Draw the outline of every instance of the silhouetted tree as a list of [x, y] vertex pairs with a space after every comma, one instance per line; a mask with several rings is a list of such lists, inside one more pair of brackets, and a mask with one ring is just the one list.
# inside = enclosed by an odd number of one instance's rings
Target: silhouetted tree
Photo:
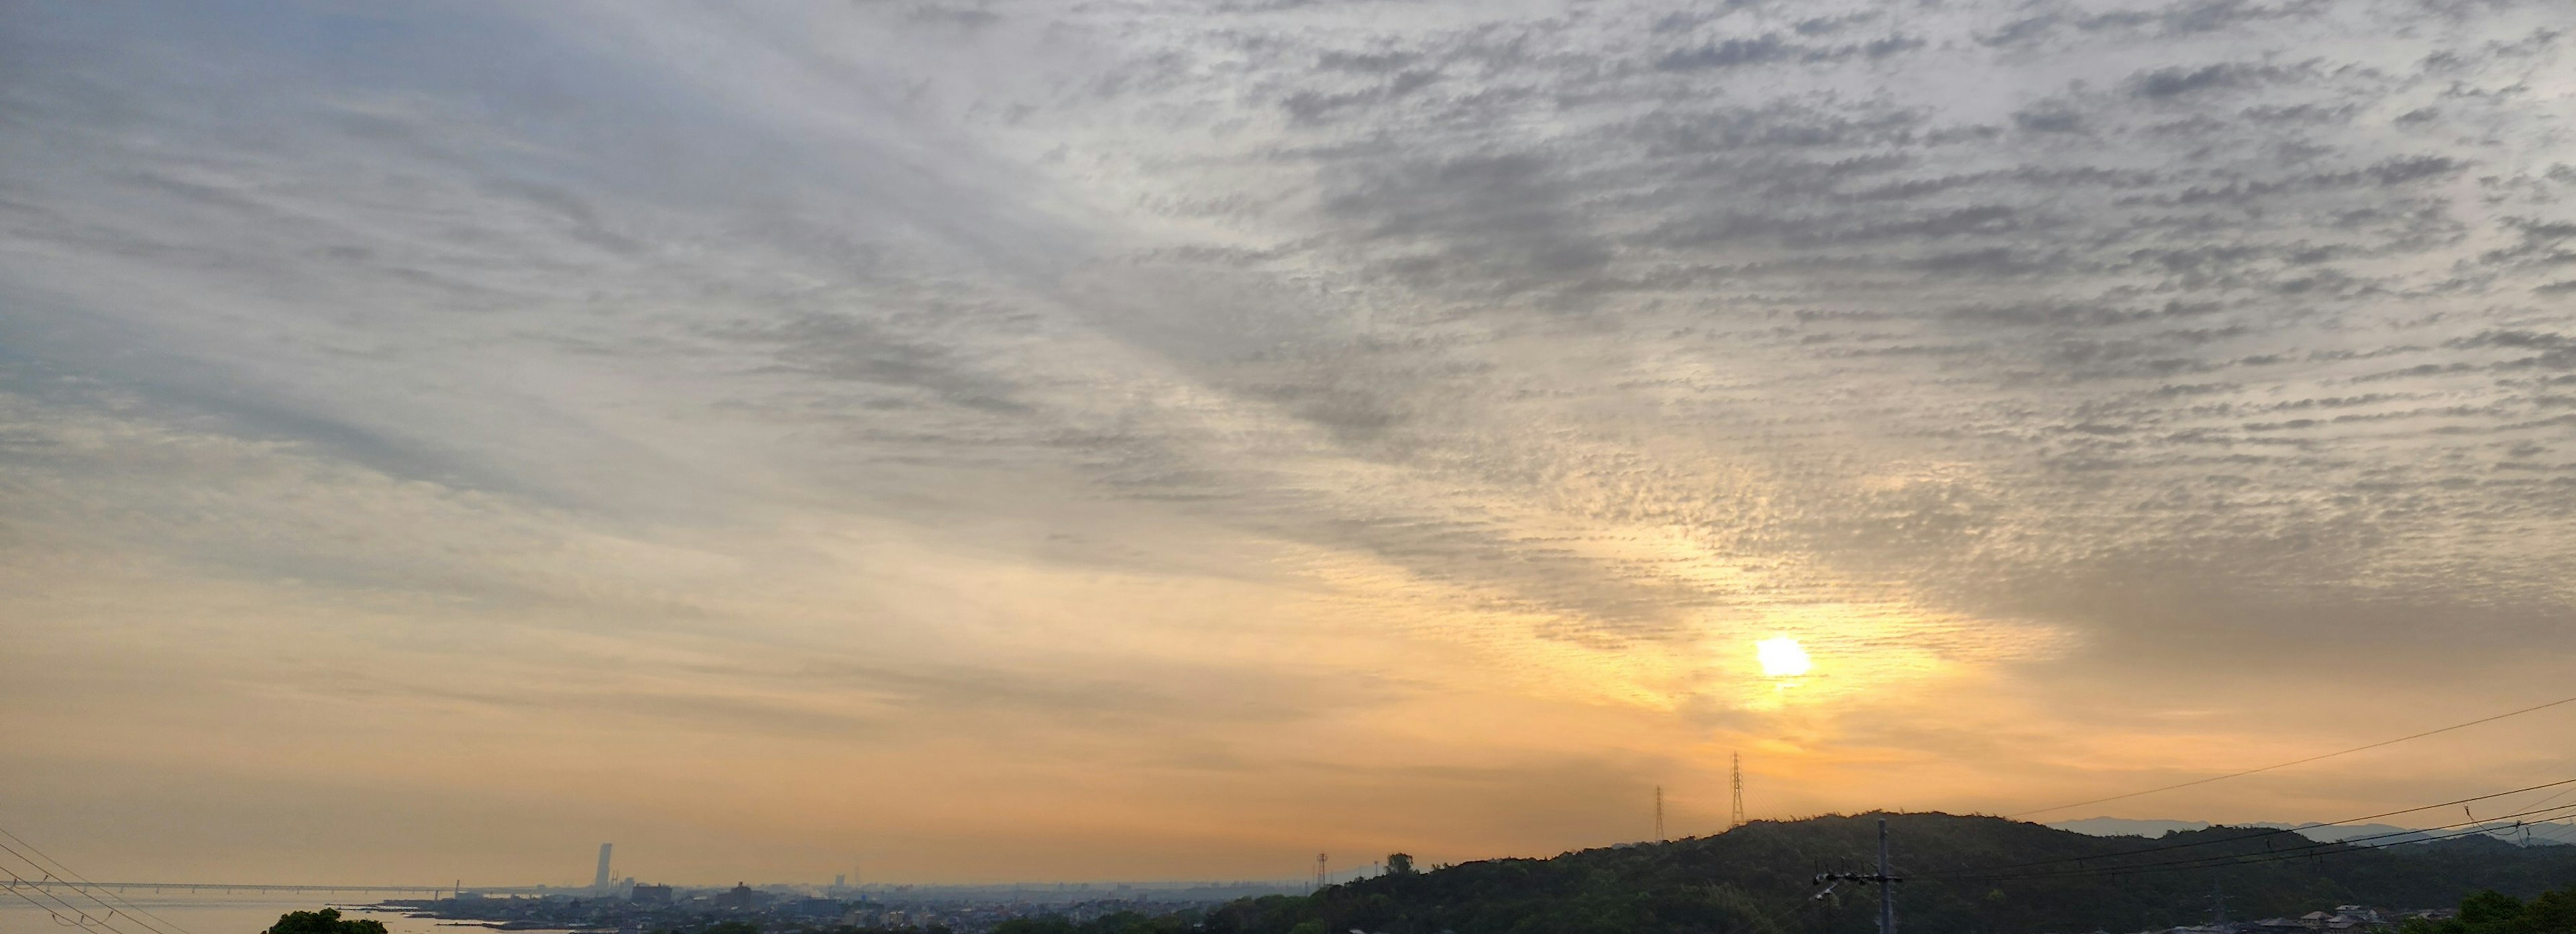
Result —
[[2576, 883], [2565, 888], [2541, 894], [2527, 903], [2506, 894], [2490, 890], [2475, 892], [2462, 900], [2456, 917], [2439, 921], [2409, 919], [2401, 928], [2401, 934], [2576, 934]]
[[267, 930], [266, 934], [387, 934], [387, 928], [379, 921], [371, 919], [346, 920], [342, 918], [338, 909], [325, 908], [318, 911], [298, 911], [284, 914]]

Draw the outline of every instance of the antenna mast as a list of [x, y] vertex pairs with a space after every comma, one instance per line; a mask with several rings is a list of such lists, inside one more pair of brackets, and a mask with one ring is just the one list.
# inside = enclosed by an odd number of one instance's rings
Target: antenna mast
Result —
[[1665, 825], [1663, 790], [1659, 784], [1654, 789], [1654, 828], [1656, 841], [1660, 843], [1667, 840]]

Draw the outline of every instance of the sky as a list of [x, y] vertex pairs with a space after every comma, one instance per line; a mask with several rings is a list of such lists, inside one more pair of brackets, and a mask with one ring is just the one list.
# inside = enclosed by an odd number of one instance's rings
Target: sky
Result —
[[[1405, 850], [1429, 864], [1645, 839], [1660, 785], [1674, 836], [1723, 830], [1736, 754], [1753, 818], [1890, 809], [2016, 814], [2350, 747], [2565, 697], [2576, 631], [2576, 9], [2556, 0], [1741, 0], [1711, 3], [1106, 0], [811, 4], [89, 4], [0, 4], [0, 819], [92, 878], [332, 882], [585, 883], [599, 841], [647, 882], [1292, 878]], [[2329, 761], [2036, 817], [2323, 821], [2576, 776], [2576, 704]], [[1809, 670], [1765, 674], [1761, 644], [1786, 638]]]

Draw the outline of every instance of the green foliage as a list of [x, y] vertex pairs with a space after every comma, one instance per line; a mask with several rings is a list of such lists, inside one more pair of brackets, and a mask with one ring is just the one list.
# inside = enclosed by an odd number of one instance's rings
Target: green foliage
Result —
[[992, 934], [1180, 934], [1194, 930], [1191, 917], [1184, 915], [1151, 916], [1131, 911], [1111, 914], [1084, 922], [1076, 922], [1060, 917], [1022, 918], [1006, 920], [992, 928]]
[[380, 921], [369, 919], [344, 920], [337, 909], [325, 908], [318, 911], [298, 911], [284, 914], [267, 930], [266, 934], [387, 934], [387, 929]]
[[[2576, 878], [2576, 847], [2519, 847], [2485, 837], [2373, 850], [2334, 845], [2310, 850], [2305, 838], [2234, 826], [2171, 834], [2154, 841], [2092, 837], [1999, 818], [1888, 814], [1898, 876], [1897, 909], [1903, 934], [2028, 934], [2052, 931], [2136, 931], [2204, 922], [2212, 891], [2223, 891], [2236, 917], [2292, 916], [2352, 902], [2399, 909], [2461, 902], [2460, 919], [2411, 923], [2401, 934], [2576, 934], [2576, 886], [2550, 893], [2548, 887]], [[1748, 824], [1718, 836], [1566, 853], [1551, 859], [1496, 859], [1409, 873], [1411, 858], [1391, 853], [1388, 874], [1297, 896], [1270, 896], [1233, 902], [1205, 912], [1155, 917], [1127, 913], [1076, 923], [1059, 917], [1005, 921], [993, 934], [1334, 934], [1351, 930], [1387, 934], [1866, 934], [1875, 930], [1876, 893], [1849, 885], [1818, 901], [1811, 878], [1817, 871], [1866, 869], [1874, 864], [1878, 816], [1874, 814]], [[2137, 874], [2045, 873], [1998, 878], [1946, 874], [2043, 861], [2082, 859], [2087, 870], [2214, 856], [2246, 857], [2247, 862]], [[2205, 843], [2190, 850], [2135, 854], [2142, 847]], [[2278, 860], [2283, 849], [2314, 856]]]
[[1393, 853], [1388, 855], [1386, 862], [1387, 873], [1391, 875], [1410, 875], [1415, 873], [1412, 858], [1409, 854], [1401, 853]]
[[[1207, 912], [1201, 930], [1217, 934], [1291, 934], [1353, 930], [1391, 934], [1867, 934], [1875, 928], [1875, 892], [1847, 884], [1826, 901], [1815, 901], [1812, 877], [1817, 871], [1867, 869], [1875, 858], [1877, 814], [1755, 823], [1713, 837], [1567, 853], [1551, 859], [1501, 859], [1360, 880], [1301, 897], [1272, 896], [1235, 902]], [[1897, 909], [1904, 934], [2027, 934], [2051, 931], [2130, 931], [2204, 922], [2212, 890], [2223, 890], [2236, 917], [2294, 915], [2350, 902], [2400, 908], [2449, 904], [2482, 887], [2531, 896], [2576, 876], [2576, 847], [2530, 848], [2479, 838], [2378, 850], [2327, 847], [2313, 859], [2279, 860], [2130, 875], [2063, 875], [2034, 878], [1937, 880], [1940, 872], [2080, 857], [2094, 868], [2210, 854], [2259, 858], [2309, 841], [2239, 827], [2171, 834], [2153, 844], [2213, 842], [2185, 853], [2122, 857], [2149, 844], [2133, 838], [2097, 838], [1999, 818], [1889, 814], [1898, 874], [1919, 877], [1897, 887]], [[2564, 927], [2425, 931], [2415, 934], [2576, 934]], [[2514, 909], [2528, 914], [2545, 900], [2559, 918], [2576, 911], [2568, 896], [2555, 893]]]
[[819, 925], [808, 923], [771, 923], [765, 926], [760, 920], [731, 919], [692, 927], [659, 929], [653, 934], [950, 934], [950, 929], [940, 923], [927, 926], [857, 926], [846, 924]]
[[2491, 890], [2478, 891], [2461, 900], [2457, 917], [2438, 921], [2410, 919], [2402, 926], [2400, 934], [2576, 934], [2576, 882], [2564, 888], [2544, 893], [2527, 903], [2506, 894]]

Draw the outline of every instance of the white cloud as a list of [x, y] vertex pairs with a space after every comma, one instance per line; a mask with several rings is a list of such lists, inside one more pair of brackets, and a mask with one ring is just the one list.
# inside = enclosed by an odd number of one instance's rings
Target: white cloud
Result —
[[[1198, 4], [899, 6], [735, 12], [621, 6], [169, 15], [62, 10], [9, 42], [0, 189], [0, 546], [22, 566], [0, 607], [55, 680], [132, 718], [226, 710], [249, 736], [227, 774], [261, 775], [261, 754], [362, 748], [423, 784], [546, 800], [604, 772], [484, 779], [392, 745], [297, 738], [393, 724], [513, 761], [556, 742], [721, 795], [755, 787], [681, 760], [712, 748], [796, 777], [745, 837], [773, 847], [813, 808], [926, 848], [958, 801], [913, 814], [838, 802], [815, 770], [937, 763], [869, 787], [918, 795], [1007, 776], [1056, 787], [1013, 807], [1154, 814], [1157, 778], [1205, 791], [1152, 821], [1160, 845], [1249, 868], [1337, 795], [1437, 772], [1473, 789], [1414, 829], [1470, 853], [1617, 839], [1589, 817], [1490, 823], [1532, 793], [1559, 803], [1719, 761], [1724, 743], [1762, 743], [1816, 809], [1878, 803], [1905, 762], [1911, 806], [2006, 807], [1985, 796], [2113, 781], [2046, 752], [2097, 732], [2152, 762], [2179, 745], [2257, 749], [2285, 733], [2160, 720], [2161, 701], [2073, 702], [2107, 678], [2222, 691], [2290, 656], [2390, 680], [2429, 663], [2504, 674], [2566, 655], [2568, 324], [2556, 304], [2571, 273], [2563, 42], [2544, 3], [2453, 17], [2417, 4], [1921, 7], [1861, 4], [1684, 14], [1647, 4], [1233, 9]], [[2290, 729], [2371, 731], [2397, 710], [2517, 699], [2512, 682], [2410, 679], [2370, 712], [2268, 710]], [[83, 736], [95, 716], [20, 713], [49, 740], [16, 767], [54, 777], [152, 758]], [[1791, 692], [1750, 680], [1753, 640], [1784, 632], [1814, 652], [1818, 676]], [[1190, 815], [1254, 800], [1279, 820], [1229, 840], [1189, 830]], [[924, 856], [923, 875], [1046, 872], [1044, 858]], [[1109, 832], [1087, 817], [1037, 832], [1015, 817], [1031, 855]]]

